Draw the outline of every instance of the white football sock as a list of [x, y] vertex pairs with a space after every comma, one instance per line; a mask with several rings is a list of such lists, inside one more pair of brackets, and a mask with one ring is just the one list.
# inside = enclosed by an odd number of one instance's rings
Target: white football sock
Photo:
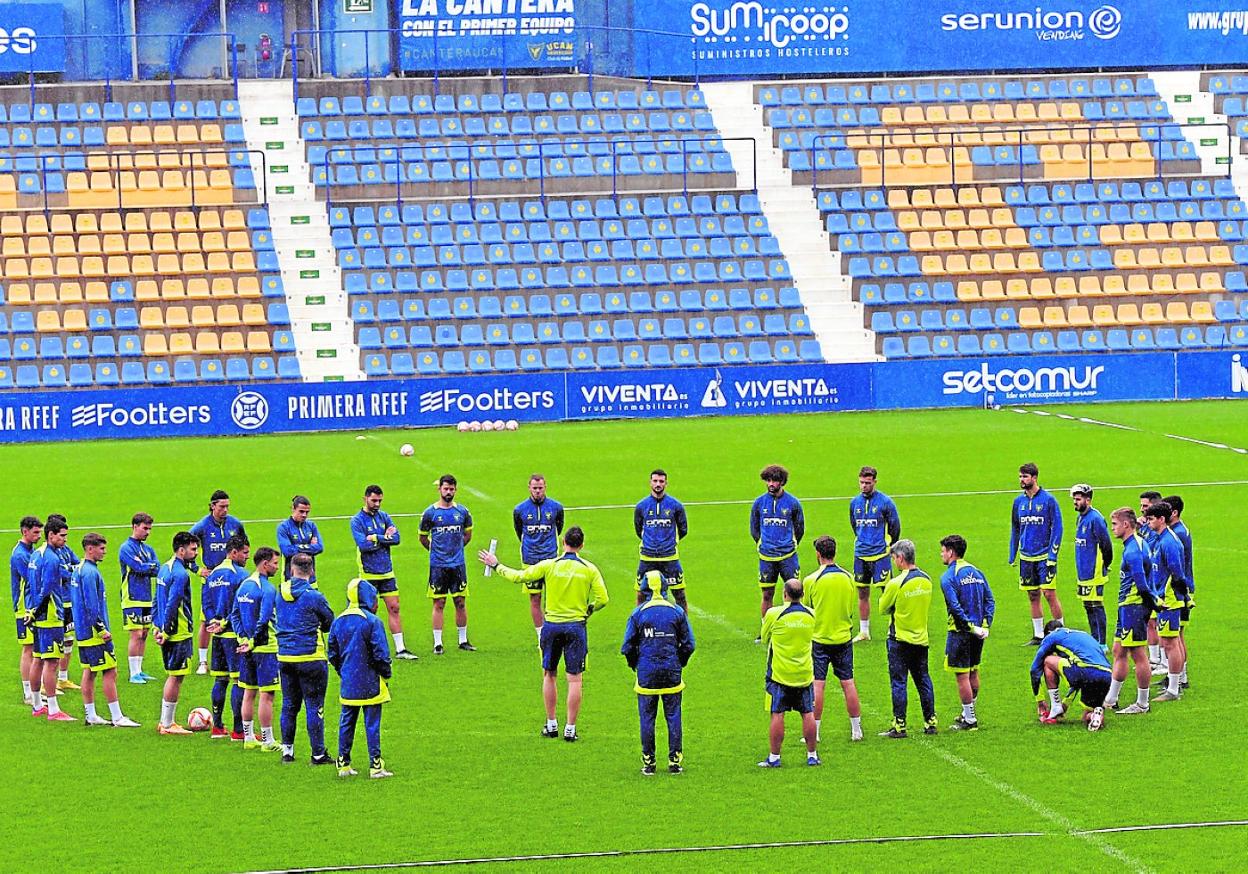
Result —
[[176, 715], [176, 709], [177, 701], [162, 700], [160, 724], [167, 727], [174, 723]]
[[395, 632], [393, 635], [396, 651], [404, 651], [405, 647], [403, 637], [403, 632]]
[[68, 681], [68, 670], [62, 670], [58, 672], [57, 677], [58, 681]]
[[254, 721], [250, 721], [244, 720], [243, 723], [245, 741], [255, 741], [256, 739], [254, 731]]
[[124, 717], [119, 701], [110, 701], [108, 704], [110, 715], [113, 721], [117, 721]]
[[32, 710], [36, 710], [41, 709], [44, 705], [41, 690], [37, 688], [32, 688], [31, 693], [31, 700]]
[[443, 634], [442, 630], [438, 629], [432, 631], [434, 644], [436, 646], [442, 646], [443, 642]]
[[94, 702], [84, 703], [85, 718], [89, 720], [96, 718], [96, 710]]
[[975, 706], [974, 702], [962, 705], [962, 716], [965, 722], [976, 722]]
[[861, 717], [850, 717], [851, 729], [855, 732], [861, 732]]
[[32, 692], [32, 688], [30, 683], [27, 679], [22, 681], [23, 695], [24, 699], [30, 699]]
[[60, 709], [57, 697], [54, 696], [46, 699], [49, 716], [55, 715], [62, 711]]
[[282, 744], [282, 751], [284, 755], [293, 757], [294, 753], [294, 744], [288, 745]]
[[570, 736], [575, 735], [575, 723], [566, 723], [565, 726], [565, 736]]
[[463, 644], [468, 642], [468, 636], [467, 625], [457, 627], [459, 643]]
[[1145, 687], [1137, 689], [1137, 702], [1141, 707], [1145, 707], [1149, 706], [1150, 687], [1145, 686]]
[[535, 630], [539, 644], [540, 644], [542, 630], [542, 626], [537, 626]]
[[546, 728], [549, 730], [557, 730], [558, 725], [557, 720], [553, 719], [548, 719], [546, 722]]
[[1169, 673], [1168, 676], [1167, 691], [1176, 696], [1180, 693], [1180, 674], [1176, 673]]
[[870, 629], [870, 624], [869, 620], [860, 620], [860, 633], [864, 635], [869, 635]]
[[271, 745], [273, 742], [273, 731], [272, 726], [261, 726], [261, 740], [264, 745]]
[[1043, 631], [1043, 618], [1032, 618], [1034, 636], [1042, 638], [1044, 636]]
[[207, 663], [208, 657], [208, 648], [198, 648], [198, 657], [199, 663], [203, 664]]
[[133, 678], [142, 672], [142, 666], [143, 656], [129, 656], [128, 658], [130, 678]]
[[1152, 645], [1148, 645], [1149, 659], [1151, 663], [1159, 663], [1161, 658], [1160, 649], [1160, 645]]

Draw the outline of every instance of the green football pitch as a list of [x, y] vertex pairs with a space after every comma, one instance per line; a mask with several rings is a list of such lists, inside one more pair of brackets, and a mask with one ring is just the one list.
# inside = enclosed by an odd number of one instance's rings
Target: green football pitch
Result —
[[[294, 766], [207, 736], [158, 737], [159, 684], [120, 685], [123, 708], [144, 726], [132, 731], [35, 722], [22, 707], [12, 633], [0, 645], [8, 673], [1, 709], [0, 869], [246, 871], [508, 857], [490, 867], [593, 871], [659, 864], [675, 869], [772, 870], [810, 864], [831, 870], [1057, 869], [1226, 871], [1243, 865], [1248, 807], [1242, 650], [1248, 619], [1236, 596], [1248, 468], [1248, 406], [1232, 402], [987, 411], [972, 410], [557, 424], [492, 435], [439, 430], [4, 447], [0, 518], [11, 541], [22, 514], [67, 514], [75, 548], [88, 529], [110, 537], [105, 567], [115, 628], [120, 625], [115, 556], [135, 510], [157, 517], [151, 543], [167, 559], [171, 534], [203, 515], [211, 490], [225, 487], [255, 546], [269, 544], [295, 493], [309, 494], [328, 550], [317, 566], [321, 585], [337, 611], [356, 563], [347, 526], [367, 483], [380, 483], [405, 540], [396, 553], [406, 636], [421, 661], [398, 664], [383, 722], [383, 751], [394, 780], [337, 779], [332, 769], [311, 768], [302, 720]], [[828, 532], [851, 554], [847, 507], [863, 463], [880, 468], [879, 489], [893, 496], [923, 568], [939, 576], [939, 537], [961, 532], [997, 595], [997, 620], [986, 646], [978, 733], [960, 736], [944, 729], [958, 713], [954, 682], [941, 668], [945, 615], [938, 595], [929, 618], [940, 735], [879, 739], [890, 713], [883, 620], [872, 615], [874, 639], [854, 652], [867, 741], [851, 745], [840, 693], [830, 687], [819, 768], [805, 768], [797, 722], [790, 718], [782, 769], [758, 769], [767, 747], [755, 556], [746, 526], [761, 467], [775, 461], [791, 469], [790, 491], [804, 501], [808, 523], [802, 569], [814, 567], [809, 541]], [[1110, 717], [1099, 736], [1079, 724], [1040, 726], [1027, 677], [1031, 625], [1007, 557], [1010, 506], [1024, 461], [1034, 461], [1067, 515], [1058, 582], [1070, 625], [1087, 627], [1073, 590], [1071, 483], [1091, 482], [1101, 511], [1134, 504], [1145, 487], [1182, 494], [1195, 543], [1199, 606], [1189, 633], [1191, 687], [1181, 702], [1156, 705], [1147, 717]], [[577, 744], [541, 738], [540, 667], [526, 595], [470, 561], [469, 631], [480, 652], [431, 655], [425, 555], [415, 538], [419, 513], [436, 497], [436, 476], [452, 471], [476, 523], [471, 552], [496, 536], [503, 561], [518, 562], [510, 514], [536, 470], [586, 533], [585, 556], [601, 567], [613, 600], [588, 622], [591, 654]], [[630, 516], [655, 466], [669, 471], [669, 492], [687, 505], [691, 533], [681, 546], [698, 649], [685, 675], [685, 774], [641, 777], [633, 678], [617, 651], [633, 596], [636, 545]], [[209, 704], [210, 677], [187, 678], [178, 712]], [[332, 677], [326, 711], [331, 753], [336, 739], [336, 681]], [[1196, 824], [1184, 829], [1119, 831], [1126, 826]], [[81, 718], [81, 699], [68, 691], [63, 708]], [[159, 650], [150, 643], [145, 667], [159, 674]]]

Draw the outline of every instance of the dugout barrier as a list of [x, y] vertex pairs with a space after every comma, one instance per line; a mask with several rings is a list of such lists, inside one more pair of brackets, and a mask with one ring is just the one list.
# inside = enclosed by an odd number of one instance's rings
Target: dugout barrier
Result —
[[451, 425], [463, 420], [510, 419], [526, 422], [616, 418], [657, 418], [1040, 404], [1248, 397], [1248, 351], [1215, 351], [977, 358], [927, 361], [747, 366], [651, 370], [587, 371], [304, 384], [267, 384], [16, 393], [0, 396], [0, 443], [193, 436], [213, 436]]

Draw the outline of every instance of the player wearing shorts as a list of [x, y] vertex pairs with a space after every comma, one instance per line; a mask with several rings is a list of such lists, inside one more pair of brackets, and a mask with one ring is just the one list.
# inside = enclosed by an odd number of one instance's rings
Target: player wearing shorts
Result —
[[543, 698], [546, 720], [541, 736], [557, 739], [559, 732], [556, 716], [557, 700], [557, 672], [562, 659], [567, 683], [567, 702], [564, 740], [570, 742], [579, 740], [576, 724], [582, 701], [582, 677], [587, 665], [587, 621], [592, 614], [600, 611], [607, 605], [609, 598], [601, 573], [595, 565], [581, 557], [585, 534], [579, 526], [571, 526], [564, 532], [562, 556], [545, 560], [522, 570], [515, 570], [500, 564], [496, 556], [484, 550], [478, 552], [478, 559], [505, 579], [516, 583], [525, 584], [539, 579], [543, 580], [544, 614], [541, 641], [543, 677]]
[[1092, 506], [1093, 488], [1086, 484], [1077, 484], [1071, 488], [1070, 493], [1078, 518], [1075, 529], [1074, 555], [1077, 583], [1077, 596], [1083, 603], [1092, 637], [1100, 642], [1107, 653], [1107, 620], [1104, 605], [1104, 590], [1113, 558], [1112, 541], [1103, 515]]
[[[244, 689], [241, 710], [244, 733], [243, 750], [281, 751], [281, 746], [274, 740], [272, 723], [275, 693], [279, 687], [279, 667], [274, 623], [277, 591], [269, 579], [279, 571], [279, 555], [275, 549], [261, 546], [254, 553], [254, 572], [238, 587], [229, 626], [238, 634], [239, 684]], [[255, 735], [255, 720], [260, 722], [260, 737]]]
[[849, 510], [850, 525], [855, 538], [853, 575], [858, 587], [859, 611], [859, 631], [853, 642], [870, 641], [870, 606], [872, 585], [882, 589], [889, 572], [888, 547], [900, 537], [901, 523], [896, 506], [888, 496], [876, 490], [877, 470], [870, 466], [863, 466], [859, 473], [860, 494], [851, 499]]
[[[779, 465], [769, 465], [760, 472], [760, 477], [766, 485], [766, 492], [752, 504], [750, 519], [750, 534], [757, 547], [759, 559], [759, 585], [761, 589], [761, 615], [765, 616], [773, 604], [775, 588], [779, 581], [799, 578], [800, 570], [797, 549], [804, 534], [804, 517], [800, 501], [786, 492], [789, 471]], [[754, 642], [762, 643], [761, 635]]]
[[283, 579], [291, 579], [290, 567], [292, 558], [298, 554], [308, 555], [313, 561], [312, 585], [316, 584], [315, 558], [325, 550], [316, 523], [310, 519], [310, 501], [306, 496], [297, 495], [292, 498], [291, 516], [279, 524], [276, 534], [278, 548], [283, 557]]
[[[513, 525], [520, 544], [522, 562], [526, 567], [548, 559], [555, 558], [559, 553], [559, 538], [564, 528], [564, 508], [560, 503], [547, 495], [545, 476], [535, 472], [528, 478], [529, 497], [513, 508]], [[543, 617], [541, 580], [525, 585], [525, 590], [530, 600], [531, 616], [540, 642]]]
[[154, 549], [147, 543], [153, 524], [153, 519], [148, 513], [138, 512], [132, 518], [132, 533], [117, 551], [121, 573], [121, 603], [124, 629], [129, 632], [128, 653], [129, 679], [131, 683], [144, 684], [157, 678], [143, 671], [143, 661], [148, 635], [152, 622], [153, 582], [160, 567], [160, 562]]
[[1049, 606], [1052, 619], [1063, 619], [1063, 613], [1056, 589], [1057, 559], [1062, 537], [1062, 517], [1056, 500], [1038, 484], [1038, 467], [1029, 461], [1019, 467], [1019, 483], [1022, 494], [1016, 497], [1012, 506], [1009, 564], [1019, 561], [1020, 588], [1027, 593], [1033, 626], [1033, 636], [1026, 645], [1038, 645], [1043, 635], [1043, 616], [1040, 600], [1041, 592]]
[[1193, 541], [1189, 530], [1181, 518], [1184, 506], [1183, 498], [1174, 494], [1163, 499], [1171, 508], [1170, 528], [1183, 544], [1184, 552], [1184, 569], [1188, 587], [1188, 600], [1180, 609], [1180, 633], [1179, 638], [1182, 656], [1182, 668], [1180, 674], [1180, 689], [1188, 688], [1187, 667], [1189, 656], [1185, 631], [1190, 619], [1192, 611], [1195, 607], [1195, 585], [1193, 567]]
[[801, 579], [787, 579], [783, 585], [783, 603], [768, 610], [763, 619], [759, 637], [768, 652], [764, 686], [770, 698], [769, 751], [767, 758], [757, 764], [761, 767], [776, 768], [781, 767], [781, 753], [785, 730], [784, 716], [787, 711], [799, 712], [802, 720], [802, 732], [807, 751], [807, 766], [821, 765], [817, 752], [817, 740], [814, 713], [814, 692], [813, 638], [815, 627], [815, 614], [802, 603], [804, 588]]
[[979, 669], [984, 641], [988, 637], [995, 611], [995, 602], [988, 582], [980, 570], [965, 560], [967, 542], [961, 535], [953, 534], [940, 540], [942, 561], [947, 567], [940, 581], [948, 615], [945, 664], [947, 670], [955, 674], [962, 712], [949, 727], [954, 731], [975, 731], [979, 727], [975, 707], [980, 689]]
[[[228, 623], [234, 607], [237, 590], [248, 577], [246, 566], [251, 550], [246, 535], [236, 534], [227, 545], [227, 559], [215, 567], [206, 580], [202, 607], [210, 636], [210, 674], [215, 678], [211, 696], [213, 723], [211, 737], [215, 739], [229, 738], [234, 741], [243, 741], [242, 710], [243, 691], [239, 683], [239, 657], [237, 651], [237, 633]], [[228, 691], [233, 719], [233, 732], [227, 732], [224, 723], [224, 710]]]
[[[1150, 505], [1162, 499], [1161, 493], [1156, 490], [1147, 490], [1139, 494], [1139, 512], [1137, 518], [1137, 532], [1144, 541], [1150, 557], [1156, 535], [1148, 525], [1145, 514]], [[1148, 652], [1152, 676], [1163, 677], [1168, 673], [1168, 666], [1163, 663], [1161, 646], [1156, 627], [1156, 618], [1150, 614], [1147, 627]]]
[[19, 523], [20, 536], [11, 553], [10, 559], [12, 604], [16, 626], [17, 641], [21, 651], [19, 665], [24, 701], [28, 705], [32, 703], [32, 668], [36, 661], [33, 654], [34, 637], [32, 627], [27, 620], [26, 600], [31, 562], [36, 545], [42, 536], [43, 522], [35, 516], [24, 516]]
[[886, 585], [879, 602], [880, 612], [890, 617], [888, 644], [888, 661], [894, 722], [880, 736], [898, 739], [907, 737], [907, 678], [913, 680], [920, 699], [925, 734], [937, 734], [937, 724], [933, 688], [929, 670], [929, 645], [928, 620], [932, 591], [932, 582], [929, 576], [915, 565], [915, 548], [912, 540], [902, 539], [890, 546], [890, 556], [896, 571]]
[[826, 535], [816, 538], [814, 544], [819, 568], [803, 581], [806, 600], [815, 617], [812, 647], [814, 686], [814, 711], [816, 741], [819, 741], [827, 675], [830, 668], [835, 678], [840, 682], [851, 727], [851, 741], [862, 741], [861, 709], [853, 673], [852, 623], [857, 612], [854, 580], [848, 572], [835, 563], [837, 547], [835, 538]]
[[1168, 525], [1173, 511], [1166, 501], [1156, 501], [1148, 509], [1144, 515], [1155, 536], [1150, 554], [1152, 575], [1152, 587], [1159, 599], [1156, 618], [1157, 633], [1165, 654], [1168, 670], [1166, 688], [1154, 700], [1158, 702], [1175, 701], [1180, 698], [1180, 678], [1184, 660], [1182, 642], [1180, 638], [1182, 608], [1188, 603], [1188, 585], [1186, 576], [1184, 546], [1178, 536]]
[[176, 710], [184, 678], [189, 674], [193, 643], [192, 636], [193, 616], [190, 568], [195, 562], [199, 552], [199, 539], [193, 534], [184, 530], [174, 535], [172, 542], [173, 556], [159, 568], [155, 587], [152, 620], [156, 642], [161, 647], [162, 659], [167, 675], [163, 690], [159, 734], [164, 735], [186, 735], [191, 733], [176, 722]]
[[[213, 569], [226, 560], [229, 540], [236, 534], [246, 535], [243, 522], [229, 514], [230, 496], [223, 490], [218, 489], [210, 496], [209, 513], [191, 528], [191, 532], [199, 539], [201, 546], [198, 574], [204, 583]], [[201, 583], [200, 596], [201, 608], [197, 632], [198, 654], [199, 661], [196, 673], [202, 675], [208, 674], [208, 659], [209, 633], [206, 629], [202, 607], [205, 585]]]
[[364, 491], [364, 506], [351, 520], [351, 532], [358, 551], [359, 577], [372, 583], [386, 607], [388, 627], [394, 639], [396, 659], [417, 661], [417, 656], [405, 647], [401, 619], [399, 594], [391, 552], [401, 541], [400, 533], [390, 517], [381, 507], [384, 495], [380, 485], [370, 484]]
[[[83, 670], [81, 688], [85, 711], [84, 724], [88, 726], [140, 727], [123, 713], [119, 703], [116, 680], [116, 664], [104, 582], [98, 567], [106, 553], [106, 538], [96, 533], [89, 533], [81, 540], [85, 555], [71, 578], [69, 589], [75, 620], [79, 659]], [[99, 716], [96, 710], [95, 687], [97, 674], [101, 680], [110, 715], [109, 720]]]
[[650, 476], [650, 494], [636, 505], [634, 512], [634, 531], [639, 540], [639, 560], [636, 586], [638, 606], [647, 599], [641, 590], [643, 577], [650, 571], [657, 571], [665, 577], [668, 589], [678, 605], [687, 613], [688, 609], [683, 571], [678, 552], [678, 542], [687, 535], [688, 528], [686, 512], [682, 504], [666, 492], [668, 476], [663, 469], [655, 469]]
[[458, 649], [471, 652], [476, 649], [468, 640], [466, 606], [467, 584], [464, 549], [472, 538], [472, 518], [468, 509], [454, 500], [457, 489], [457, 480], [453, 475], [445, 474], [438, 481], [439, 499], [425, 510], [420, 521], [420, 544], [430, 552], [429, 586], [428, 595], [432, 600], [433, 654], [438, 655], [445, 653], [442, 640], [445, 602], [448, 596], [453, 600], [458, 637]]
[[1150, 557], [1145, 541], [1137, 532], [1135, 511], [1124, 506], [1111, 514], [1111, 528], [1113, 535], [1123, 543], [1120, 563], [1117, 623], [1114, 642], [1111, 686], [1105, 701], [1105, 707], [1117, 708], [1120, 691], [1128, 674], [1128, 654], [1134, 665], [1137, 684], [1137, 701], [1116, 712], [1125, 715], [1148, 713], [1151, 672], [1147, 653], [1148, 619], [1156, 606], [1157, 596], [1153, 589]]
[[57, 677], [60, 660], [63, 654], [64, 626], [64, 595], [62, 591], [62, 565], [58, 550], [65, 544], [68, 528], [63, 519], [50, 517], [44, 527], [45, 543], [33, 551], [28, 569], [26, 599], [26, 622], [33, 630], [33, 661], [30, 677], [32, 688], [32, 715], [54, 721], [75, 721], [72, 717], [60, 709], [57, 699]]
[[[81, 561], [67, 541], [57, 551], [61, 564], [61, 590], [64, 599], [62, 612], [64, 633], [63, 654], [59, 663], [57, 678], [57, 691], [79, 690], [80, 686], [69, 678], [68, 670], [75, 641], [75, 626], [69, 587], [74, 571]], [[48, 519], [67, 520], [62, 514], [49, 514]]]
[[1040, 716], [1043, 724], [1055, 724], [1067, 709], [1059, 693], [1060, 681], [1065, 680], [1068, 685], [1071, 700], [1078, 693], [1085, 709], [1084, 718], [1089, 731], [1099, 731], [1103, 723], [1105, 701], [1112, 681], [1111, 666], [1100, 643], [1084, 632], [1063, 627], [1059, 620], [1052, 620], [1045, 627], [1046, 635], [1039, 646], [1030, 670], [1033, 693], [1040, 699], [1042, 682], [1047, 691], [1050, 708]]

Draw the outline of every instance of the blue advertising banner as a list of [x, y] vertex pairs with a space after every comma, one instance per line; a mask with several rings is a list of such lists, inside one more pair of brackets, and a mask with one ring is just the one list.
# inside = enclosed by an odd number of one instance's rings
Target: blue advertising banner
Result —
[[580, 55], [577, 33], [577, 0], [403, 0], [399, 10], [399, 65], [402, 70], [418, 71], [459, 69], [573, 67]]
[[1183, 399], [1248, 397], [1248, 348], [1240, 351], [1208, 352], [1189, 352], [1177, 356], [1177, 397]]
[[650, 371], [601, 371], [568, 373], [566, 418], [671, 417], [869, 409], [871, 404], [870, 364], [671, 369]]
[[878, 409], [971, 406], [981, 406], [986, 403], [1009, 404], [1173, 399], [1175, 395], [1175, 355], [1171, 353], [1131, 353], [1117, 354], [971, 358], [902, 362], [883, 362], [875, 365], [874, 386], [874, 407]]
[[1031, 0], [841, 0], [835, 3], [786, 4], [765, 0], [634, 0], [634, 26], [640, 30], [680, 31], [692, 37], [679, 47], [674, 40], [637, 32], [633, 49], [636, 75], [744, 75], [782, 73], [838, 73], [908, 71], [961, 71], [1185, 65], [1238, 63], [1248, 49], [1248, 15], [1243, 12], [1209, 12], [1202, 0], [1178, 0], [1166, 4], [1059, 0], [1047, 4]]
[[65, 24], [64, 8], [58, 3], [0, 3], [0, 73], [43, 72], [63, 71], [66, 65]]

